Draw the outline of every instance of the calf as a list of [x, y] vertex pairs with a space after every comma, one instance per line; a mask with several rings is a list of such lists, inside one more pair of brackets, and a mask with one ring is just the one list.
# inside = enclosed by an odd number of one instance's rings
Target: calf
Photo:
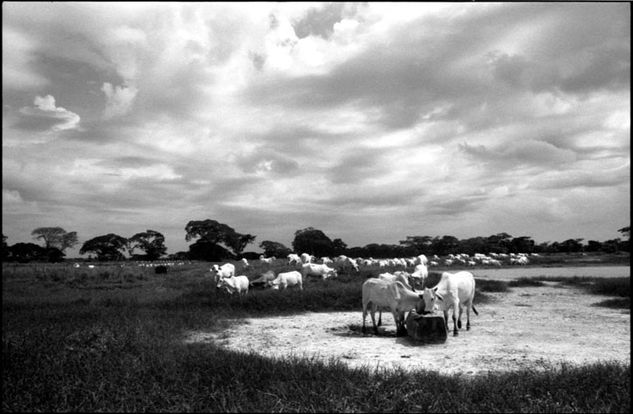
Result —
[[224, 287], [229, 294], [238, 293], [240, 296], [248, 294], [249, 285], [249, 281], [247, 277], [243, 275], [239, 276], [233, 276], [220, 279], [217, 285], [218, 290], [219, 289]]
[[304, 278], [309, 275], [321, 276], [323, 279], [327, 279], [329, 277], [338, 277], [336, 269], [331, 268], [324, 264], [305, 263], [302, 266], [301, 272]]
[[302, 283], [302, 276], [300, 272], [296, 271], [291, 271], [289, 272], [279, 273], [276, 278], [268, 283], [273, 289], [279, 289], [283, 290], [289, 287], [298, 286], [300, 290], [303, 290]]

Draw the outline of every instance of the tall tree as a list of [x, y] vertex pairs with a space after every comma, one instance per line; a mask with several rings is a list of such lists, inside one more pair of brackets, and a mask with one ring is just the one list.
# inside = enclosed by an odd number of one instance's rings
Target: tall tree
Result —
[[130, 253], [132, 253], [134, 249], [139, 249], [145, 252], [145, 258], [148, 260], [156, 260], [166, 253], [167, 248], [164, 244], [165, 239], [162, 233], [152, 230], [146, 230], [148, 231], [135, 234], [129, 240], [129, 245]]
[[260, 243], [259, 247], [263, 249], [265, 257], [271, 257], [273, 256], [279, 258], [284, 258], [293, 251], [281, 243], [267, 240]]
[[76, 232], [66, 232], [62, 227], [41, 227], [35, 229], [31, 234], [35, 239], [44, 241], [44, 248], [48, 249], [53, 247], [58, 249], [63, 252], [67, 248], [73, 248], [78, 242]]
[[79, 253], [83, 255], [91, 252], [96, 254], [99, 261], [110, 261], [123, 260], [124, 256], [123, 254], [126, 250], [128, 246], [128, 240], [125, 238], [116, 234], [111, 233], [109, 234], [96, 237], [85, 242], [81, 248]]
[[237, 232], [231, 227], [223, 223], [220, 223], [214, 220], [206, 219], [207, 220], [189, 221], [185, 228], [186, 234], [185, 238], [187, 242], [193, 239], [199, 239], [196, 243], [200, 244], [219, 245], [232, 252], [235, 256], [240, 255], [247, 244], [254, 242], [256, 236], [248, 234], [242, 234]]
[[296, 253], [307, 253], [316, 256], [331, 256], [334, 251], [334, 246], [332, 240], [321, 231], [312, 227], [310, 227], [296, 231], [294, 239], [292, 243], [293, 249]]

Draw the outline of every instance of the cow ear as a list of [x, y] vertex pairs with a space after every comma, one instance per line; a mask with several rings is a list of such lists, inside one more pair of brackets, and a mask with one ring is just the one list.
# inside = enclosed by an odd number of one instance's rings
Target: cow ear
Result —
[[437, 298], [441, 301], [443, 301], [443, 297], [439, 294], [436, 292], [436, 294], [435, 294]]

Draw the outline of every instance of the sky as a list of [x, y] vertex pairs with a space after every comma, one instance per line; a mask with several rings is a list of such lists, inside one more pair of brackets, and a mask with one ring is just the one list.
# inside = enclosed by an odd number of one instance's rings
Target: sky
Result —
[[172, 3], [2, 2], [2, 232], [8, 243], [35, 242], [30, 233], [38, 227], [57, 227], [77, 232], [79, 244], [65, 253], [75, 258], [84, 241], [112, 232], [126, 238], [149, 229], [163, 233], [169, 253], [189, 250], [184, 228], [189, 221], [211, 219], [257, 237], [244, 251], [259, 251], [262, 240], [276, 241], [290, 247], [296, 231], [312, 226], [352, 247], [374, 243], [397, 244], [408, 236], [487, 237], [504, 231], [514, 237], [529, 236], [539, 243], [579, 238], [603, 241], [623, 236], [617, 230], [630, 224], [630, 3], [485, 3], [239, 3]]

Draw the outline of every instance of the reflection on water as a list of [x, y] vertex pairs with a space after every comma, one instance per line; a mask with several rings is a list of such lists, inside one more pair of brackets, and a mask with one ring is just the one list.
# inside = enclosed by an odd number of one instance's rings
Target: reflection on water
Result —
[[556, 277], [571, 277], [575, 276], [582, 277], [630, 277], [630, 266], [587, 266], [585, 267], [522, 267], [498, 269], [478, 269], [470, 270], [474, 276], [479, 278], [502, 279], [515, 279], [523, 277], [549, 276]]

